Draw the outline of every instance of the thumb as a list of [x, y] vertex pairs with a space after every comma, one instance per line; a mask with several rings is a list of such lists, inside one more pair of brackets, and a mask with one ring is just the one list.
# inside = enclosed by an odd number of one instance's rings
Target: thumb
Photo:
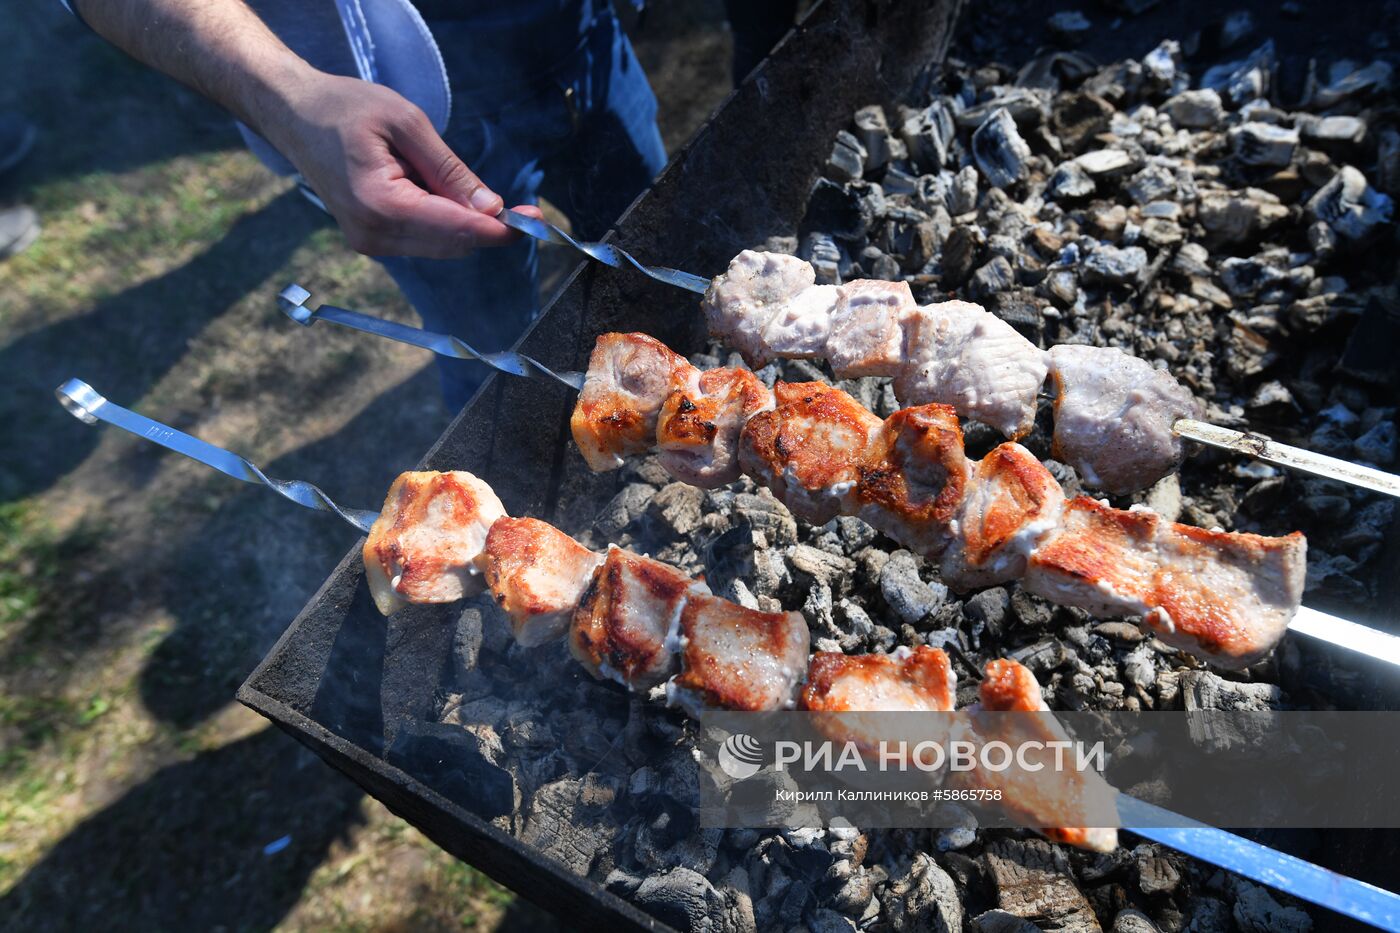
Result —
[[504, 206], [502, 198], [484, 184], [468, 166], [460, 160], [441, 138], [425, 115], [415, 110], [411, 118], [393, 126], [391, 140], [398, 152], [412, 167], [432, 193], [494, 217]]

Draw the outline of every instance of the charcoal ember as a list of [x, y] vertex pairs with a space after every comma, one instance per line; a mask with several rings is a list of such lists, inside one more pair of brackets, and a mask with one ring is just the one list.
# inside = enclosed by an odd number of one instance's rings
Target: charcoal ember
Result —
[[922, 269], [935, 254], [943, 241], [937, 223], [910, 209], [892, 209], [884, 226], [880, 246], [898, 261], [891, 261], [892, 274], [878, 277], [894, 279], [898, 277], [901, 268], [912, 272]]
[[1096, 179], [1118, 177], [1134, 171], [1140, 163], [1130, 152], [1120, 148], [1105, 148], [1088, 151], [1078, 157], [1074, 160], [1087, 174]]
[[1389, 127], [1380, 133], [1377, 145], [1377, 161], [1376, 184], [1380, 190], [1392, 196], [1400, 196], [1400, 131]]
[[404, 723], [385, 752], [386, 760], [410, 774], [432, 775], [435, 789], [486, 820], [505, 817], [517, 810], [521, 796], [514, 777], [505, 765], [505, 755], [499, 736], [490, 725], [410, 721]]
[[1020, 647], [1008, 653], [1008, 657], [1022, 664], [1038, 675], [1048, 674], [1063, 665], [1068, 657], [1064, 644], [1057, 638], [1045, 638], [1031, 644]]
[[835, 910], [828, 908], [818, 908], [807, 913], [805, 927], [811, 933], [854, 933], [858, 928], [855, 922]]
[[1216, 66], [1209, 69], [1203, 74], [1200, 83], [1202, 88], [1216, 90], [1227, 101], [1237, 108], [1249, 101], [1265, 96], [1268, 91], [1275, 62], [1275, 50], [1272, 40], [1267, 40], [1244, 60]]
[[978, 196], [979, 175], [976, 167], [968, 164], [958, 171], [951, 179], [946, 192], [946, 203], [948, 211], [954, 216], [970, 213], [976, 209]]
[[1276, 267], [1256, 257], [1252, 258], [1229, 257], [1222, 262], [1219, 269], [1220, 280], [1227, 291], [1234, 297], [1253, 297], [1263, 290], [1287, 280], [1286, 274]]
[[831, 235], [821, 232], [812, 232], [804, 239], [799, 254], [800, 258], [810, 262], [815, 271], [817, 284], [840, 284], [849, 276], [851, 269], [851, 262], [847, 253], [835, 240]]
[[974, 814], [966, 808], [955, 804], [944, 804], [939, 807], [938, 820], [939, 825], [934, 838], [935, 847], [941, 852], [951, 852], [966, 849], [975, 842], [978, 822]]
[[861, 253], [860, 266], [868, 273], [862, 277], [891, 281], [896, 280], [901, 276], [901, 268], [898, 260], [874, 246], [867, 246]]
[[805, 544], [797, 544], [787, 550], [787, 560], [792, 569], [816, 583], [824, 585], [840, 593], [847, 592], [856, 566], [852, 560]]
[[1153, 845], [1140, 845], [1133, 850], [1134, 864], [1139, 890], [1148, 895], [1161, 894], [1170, 894], [1178, 888], [1182, 880], [1180, 871], [1172, 858], [1165, 855], [1160, 847]]
[[1027, 161], [1031, 155], [1029, 146], [1019, 134], [1016, 123], [1009, 110], [1004, 107], [998, 107], [989, 114], [973, 134], [971, 144], [972, 152], [980, 174], [992, 187], [1005, 188], [1023, 180], [1028, 172]]
[[1123, 248], [1101, 245], [1083, 259], [1080, 265], [1081, 274], [1087, 282], [1110, 285], [1134, 285], [1138, 283], [1147, 265], [1147, 254], [1143, 248], [1134, 246]]
[[662, 922], [682, 931], [725, 931], [728, 914], [726, 900], [703, 875], [688, 868], [680, 867], [669, 871], [648, 875], [631, 895], [636, 905]]
[[723, 833], [721, 829], [697, 829], [692, 814], [679, 807], [661, 807], [651, 819], [638, 822], [632, 826], [633, 852], [640, 863], [652, 871], [681, 867], [705, 875], [714, 867]]
[[1043, 94], [1027, 88], [1014, 87], [1003, 89], [989, 100], [966, 109], [956, 115], [955, 124], [965, 129], [979, 128], [997, 109], [1005, 109], [1020, 128], [1031, 128], [1047, 120], [1049, 116], [1049, 109]]
[[670, 474], [655, 456], [646, 456], [628, 460], [622, 471], [623, 477], [629, 482], [636, 482], [659, 488], [673, 481]]
[[1397, 429], [1394, 421], [1382, 421], [1373, 426], [1354, 441], [1353, 448], [1356, 457], [1363, 461], [1380, 466], [1388, 466], [1394, 463], [1400, 455], [1400, 439], [1397, 435]]
[[1164, 103], [1162, 109], [1176, 126], [1191, 129], [1206, 129], [1216, 127], [1224, 119], [1224, 110], [1220, 94], [1214, 89], [1185, 90]]
[[1158, 164], [1152, 164], [1145, 167], [1131, 177], [1125, 185], [1124, 190], [1135, 203], [1143, 205], [1156, 201], [1167, 201], [1176, 196], [1177, 186], [1175, 174], [1165, 166]]
[[1393, 349], [1400, 334], [1400, 308], [1373, 297], [1364, 309], [1349, 338], [1339, 366], [1341, 370], [1351, 377], [1379, 387], [1389, 387], [1395, 383], [1400, 373], [1395, 365]]
[[883, 109], [876, 104], [856, 110], [853, 120], [855, 131], [854, 135], [865, 149], [865, 169], [875, 171], [884, 168], [890, 161], [893, 137]]
[[1181, 678], [1181, 688], [1186, 710], [1264, 711], [1278, 708], [1282, 701], [1282, 691], [1276, 684], [1230, 681], [1208, 671], [1187, 671]]
[[1198, 218], [1202, 226], [1216, 242], [1226, 244], [1246, 241], [1271, 228], [1289, 216], [1288, 210], [1275, 195], [1261, 189], [1247, 188], [1242, 191], [1212, 191], [1203, 193], [1198, 206]]
[[646, 508], [646, 516], [653, 531], [660, 539], [685, 538], [701, 526], [705, 491], [681, 482], [673, 482], [663, 488], [652, 497]]
[[594, 522], [594, 527], [603, 538], [609, 541], [614, 541], [638, 519], [645, 513], [656, 490], [651, 486], [641, 483], [629, 483], [600, 511]]
[[1146, 914], [1136, 909], [1131, 908], [1120, 911], [1114, 918], [1112, 929], [1112, 933], [1161, 933], [1159, 928]]
[[1142, 66], [1147, 76], [1163, 88], [1169, 90], [1176, 88], [1179, 83], [1183, 85], [1189, 81], [1188, 77], [1179, 71], [1182, 57], [1181, 46], [1177, 41], [1169, 39], [1163, 41], [1143, 58]]
[[1062, 10], [1048, 17], [1046, 21], [1046, 27], [1057, 42], [1066, 47], [1079, 44], [1088, 33], [1091, 28], [1090, 21], [1079, 10]]
[[983, 913], [974, 918], [974, 926], [976, 933], [1041, 933], [1041, 928], [1028, 920], [1004, 910], [994, 909]]
[[961, 900], [952, 877], [926, 852], [916, 852], [907, 873], [891, 881], [880, 895], [885, 918], [894, 929], [929, 931], [933, 933], [958, 933], [962, 929], [963, 915]]
[[1239, 930], [1243, 933], [1310, 933], [1313, 927], [1312, 919], [1303, 911], [1295, 907], [1280, 905], [1267, 889], [1233, 876], [1229, 881], [1234, 892], [1231, 913]]
[[901, 621], [910, 624], [917, 624], [947, 600], [947, 588], [939, 583], [925, 582], [920, 575], [918, 565], [913, 555], [909, 551], [899, 550], [891, 554], [879, 573], [879, 584], [881, 592], [888, 606]]
[[1209, 252], [1203, 245], [1196, 243], [1186, 243], [1177, 251], [1170, 264], [1171, 270], [1187, 277], [1208, 277], [1213, 275], [1214, 271], [1211, 265]]
[[1108, 130], [1112, 116], [1116, 111], [1108, 101], [1098, 95], [1085, 91], [1058, 96], [1052, 105], [1051, 126], [1067, 152], [1080, 152], [1093, 137]]
[[1058, 166], [1047, 183], [1046, 192], [1048, 196], [1057, 200], [1071, 201], [1086, 198], [1096, 193], [1097, 187], [1092, 177], [1077, 161], [1072, 160]]
[[1123, 60], [1099, 69], [1084, 82], [1083, 89], [1101, 96], [1105, 99], [1119, 106], [1126, 106], [1139, 97], [1143, 88], [1145, 73], [1140, 63], [1132, 60]]
[[1042, 284], [1041, 291], [1061, 309], [1068, 309], [1075, 305], [1080, 295], [1077, 275], [1070, 269], [1056, 269], [1049, 272]]
[[1291, 162], [1299, 140], [1297, 130], [1259, 122], [1247, 122], [1231, 129], [1228, 135], [1236, 158], [1245, 165], [1260, 166], [1286, 166]]
[[1032, 340], [1039, 336], [1043, 329], [1045, 320], [1044, 303], [1034, 298], [1030, 292], [1024, 289], [1014, 289], [993, 295], [988, 303], [988, 308], [998, 317]]
[[998, 839], [988, 844], [983, 855], [984, 866], [996, 892], [997, 904], [1001, 910], [1030, 921], [1042, 928], [1049, 928], [1068, 933], [1100, 933], [1101, 929], [1090, 904], [1074, 883], [1067, 854], [1061, 849], [1039, 839]]
[[1260, 385], [1254, 392], [1246, 404], [1246, 408], [1256, 415], [1267, 420], [1274, 420], [1297, 413], [1298, 409], [1297, 403], [1291, 391], [1278, 380], [1271, 380]]
[[806, 229], [829, 234], [840, 240], [857, 241], [866, 236], [877, 219], [883, 215], [885, 208], [883, 194], [879, 186], [862, 182], [839, 184], [825, 178], [818, 178], [809, 197], [803, 225]]
[[866, 171], [867, 149], [853, 134], [843, 130], [838, 132], [835, 143], [825, 168], [827, 177], [839, 183], [847, 183], [860, 179]]
[[1387, 195], [1371, 187], [1362, 173], [1351, 166], [1343, 166], [1337, 174], [1308, 201], [1306, 208], [1310, 217], [1325, 223], [1343, 237], [1353, 240], [1362, 239], [1380, 225], [1389, 223], [1393, 213], [1393, 202]]
[[910, 159], [922, 172], [935, 172], [949, 163], [949, 150], [956, 137], [956, 129], [953, 109], [947, 100], [939, 98], [922, 111], [904, 111], [900, 129], [900, 137], [906, 146]]
[[985, 238], [980, 229], [974, 225], [961, 224], [954, 227], [945, 244], [941, 264], [943, 282], [946, 288], [955, 288], [961, 286], [978, 265], [983, 249]]
[[1100, 201], [1094, 204], [1086, 211], [1085, 218], [1087, 227], [1098, 238], [1114, 243], [1120, 240], [1128, 223], [1127, 209], [1121, 204]]
[[1345, 61], [1335, 63], [1328, 85], [1312, 91], [1309, 107], [1315, 110], [1325, 110], [1353, 97], [1364, 96], [1389, 87], [1391, 83], [1393, 68], [1388, 62], [1376, 61], [1359, 68]]
[[1314, 119], [1300, 120], [1299, 127], [1302, 138], [1325, 148], [1333, 148], [1343, 151], [1348, 151], [1362, 143], [1367, 134], [1367, 122], [1360, 117], [1345, 115], [1333, 115]]
[[1016, 283], [1016, 275], [1009, 262], [1003, 256], [995, 256], [975, 272], [968, 286], [974, 298], [985, 301], [991, 296], [1014, 287]]
[[556, 858], [577, 875], [588, 875], [595, 864], [612, 857], [617, 829], [609, 812], [623, 786], [619, 780], [591, 772], [581, 779], [566, 777], [540, 788], [531, 798], [520, 834], [521, 841], [548, 857]]
[[827, 874], [827, 882], [839, 884], [829, 901], [833, 908], [844, 914], [859, 917], [866, 909], [879, 888], [888, 878], [888, 873], [882, 865], [862, 865], [849, 860], [837, 862]]

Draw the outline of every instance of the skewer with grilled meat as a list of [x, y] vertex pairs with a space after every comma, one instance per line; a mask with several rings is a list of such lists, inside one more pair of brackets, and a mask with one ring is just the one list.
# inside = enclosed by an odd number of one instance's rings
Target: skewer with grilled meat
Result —
[[[1022, 446], [1006, 442], [975, 463], [966, 459], [956, 413], [950, 406], [926, 405], [902, 410], [881, 422], [847, 393], [822, 383], [776, 384], [775, 405], [740, 424], [738, 415], [726, 427], [737, 432], [738, 463], [746, 474], [767, 487], [799, 517], [818, 525], [840, 514], [855, 515], [938, 564], [945, 583], [959, 591], [1011, 581], [1032, 573], [1026, 588], [1053, 601], [1081, 607], [1100, 616], [1148, 616], [1142, 624], [1167, 642], [1232, 668], [1248, 664], [1275, 646], [1301, 599], [1305, 546], [1301, 534], [1279, 538], [1207, 532], [1160, 521], [1161, 533], [1124, 538], [1117, 559], [1085, 560], [1105, 547], [1100, 527], [1083, 519], [1084, 505], [1065, 502], [1061, 487], [1047, 468]], [[1144, 514], [1093, 506], [1103, 510], [1105, 528], [1134, 527]], [[585, 425], [599, 446], [609, 446], [610, 422], [596, 423], [575, 411], [575, 429]], [[588, 374], [588, 381], [607, 382], [611, 370]], [[625, 335], [606, 335], [611, 346], [619, 346]], [[646, 404], [668, 405], [652, 397]]]
[[571, 421], [573, 437], [590, 468], [598, 472], [621, 468], [625, 457], [651, 450], [657, 444], [657, 425], [663, 404], [672, 391], [679, 389], [699, 396], [699, 370], [659, 341], [641, 334], [605, 334], [597, 339], [589, 361], [589, 376], [579, 396]]
[[917, 307], [905, 283], [858, 279], [840, 286], [815, 286], [815, 276], [795, 257], [745, 251], [714, 281], [702, 304], [711, 335], [732, 345], [754, 367], [776, 358], [826, 358], [837, 378], [873, 375], [893, 377], [895, 394], [905, 406], [938, 403], [952, 405], [961, 416], [989, 424], [1013, 440], [1026, 435], [1033, 425], [1040, 392], [1049, 374], [1058, 390], [1054, 439], [1057, 456], [1076, 468], [1087, 483], [1117, 494], [1145, 488], [1178, 468], [1183, 454], [1182, 441], [1170, 430], [1177, 418], [1199, 418], [1200, 404], [1170, 375], [1112, 348], [1054, 347], [1047, 354], [982, 306], [960, 300]]

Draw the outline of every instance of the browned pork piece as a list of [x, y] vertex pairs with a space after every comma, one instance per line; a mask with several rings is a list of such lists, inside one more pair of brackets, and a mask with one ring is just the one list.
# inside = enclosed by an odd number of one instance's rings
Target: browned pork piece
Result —
[[1095, 616], [1139, 616], [1147, 629], [1166, 643], [1231, 668], [1245, 667], [1264, 656], [1277, 644], [1301, 601], [1305, 574], [1306, 542], [1301, 532], [1279, 537], [1207, 530], [1165, 521], [1148, 509], [1120, 510], [1081, 496], [1066, 503], [1059, 527], [1032, 553], [1023, 587], [1058, 604], [1081, 607]]
[[[1056, 770], [1053, 746], [1037, 753], [1028, 743], [1068, 742], [1068, 736], [1050, 715], [977, 717], [978, 740], [985, 742], [1001, 741], [1013, 748], [1026, 747], [1025, 756], [1029, 769], [1014, 767], [1000, 772], [980, 768], [972, 774], [969, 783], [984, 788], [1001, 790], [1000, 806], [1024, 825], [1035, 828], [1051, 840], [1106, 853], [1117, 848], [1117, 829], [1085, 827], [1088, 822], [1115, 823], [1114, 791], [1095, 771]], [[1039, 684], [1027, 668], [1008, 658], [987, 663], [979, 691], [980, 708], [991, 713], [1048, 713]]]
[[800, 612], [767, 613], [750, 610], [716, 597], [696, 594], [687, 599], [681, 613], [677, 638], [683, 669], [667, 683], [668, 702], [694, 714], [705, 708], [744, 711], [776, 710], [791, 707], [807, 669], [810, 633]]
[[1028, 434], [1034, 423], [1038, 396], [1046, 379], [1047, 365], [1045, 353], [982, 306], [962, 301], [950, 301], [919, 307], [905, 318], [903, 360], [895, 375], [894, 391], [903, 405], [938, 403], [952, 405], [961, 416], [988, 424], [1012, 440]]
[[643, 689], [661, 683], [675, 670], [675, 635], [686, 600], [693, 594], [709, 594], [709, 589], [673, 566], [611, 546], [606, 558], [585, 592], [571, 621], [569, 645], [572, 655], [597, 678], [614, 680], [632, 689]]
[[1049, 350], [1050, 373], [1056, 388], [1053, 456], [1075, 468], [1089, 485], [1117, 495], [1143, 488], [1178, 469], [1185, 455], [1185, 443], [1172, 430], [1177, 419], [1199, 419], [1203, 413], [1199, 402], [1170, 374], [1116, 348], [1058, 344]]
[[951, 521], [960, 508], [973, 465], [964, 454], [963, 436], [956, 413], [948, 406], [929, 405], [897, 411], [882, 423], [861, 462], [855, 495], [856, 515], [896, 540], [930, 557], [941, 554], [953, 538]]
[[483, 585], [476, 561], [492, 524], [507, 513], [490, 487], [468, 472], [451, 472], [404, 472], [391, 485], [381, 512], [363, 546], [363, 557], [369, 589], [378, 609], [387, 616], [407, 603], [448, 603], [480, 592]]
[[590, 468], [598, 472], [621, 468], [625, 457], [646, 452], [656, 446], [658, 417], [668, 396], [679, 388], [698, 394], [699, 369], [655, 339], [642, 334], [608, 333], [599, 337], [591, 355], [586, 379], [571, 418], [571, 430], [576, 443]]
[[726, 272], [714, 279], [701, 303], [710, 333], [742, 354], [749, 365], [755, 368], [765, 365], [772, 357], [770, 349], [765, 345], [764, 334], [769, 324], [789, 300], [815, 284], [815, 274], [810, 264], [795, 257], [782, 254], [744, 250], [732, 260]]
[[774, 394], [750, 371], [740, 368], [722, 368], [702, 371], [695, 386], [675, 389], [666, 399], [659, 414], [656, 439], [661, 465], [678, 479], [702, 488], [717, 488], [739, 478], [738, 440], [743, 427], [754, 414], [774, 407]]
[[536, 518], [500, 518], [491, 528], [480, 558], [487, 584], [495, 598], [510, 618], [516, 640], [523, 646], [533, 647], [562, 636], [605, 556], [584, 548], [563, 532]]
[[1008, 582], [1023, 576], [1032, 549], [1058, 524], [1064, 499], [1063, 490], [1048, 469], [1023, 446], [1008, 442], [995, 448], [976, 464], [959, 508], [950, 521], [953, 545], [944, 553], [940, 565], [942, 579], [952, 590], [961, 591]]
[[820, 525], [846, 511], [846, 501], [859, 479], [859, 469], [874, 433], [882, 422], [848, 394], [823, 383], [778, 383], [774, 389], [778, 407], [751, 417], [740, 437], [740, 464], [744, 472], [770, 488], [796, 516]]

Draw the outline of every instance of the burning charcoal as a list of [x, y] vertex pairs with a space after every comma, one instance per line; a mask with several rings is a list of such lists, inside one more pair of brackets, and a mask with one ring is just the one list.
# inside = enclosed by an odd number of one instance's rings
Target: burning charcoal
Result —
[[666, 538], [684, 538], [700, 527], [704, 492], [696, 487], [674, 481], [655, 494], [647, 508], [647, 514], [652, 526], [658, 534]]
[[1085, 90], [1099, 95], [1116, 104], [1125, 105], [1138, 97], [1142, 88], [1144, 73], [1141, 65], [1135, 61], [1128, 60], [1118, 62], [1101, 69], [1086, 80], [1084, 84]]
[[1187, 711], [1212, 710], [1239, 711], [1265, 711], [1278, 708], [1283, 697], [1279, 686], [1265, 683], [1245, 683], [1226, 680], [1210, 671], [1187, 671], [1181, 678], [1181, 686]]
[[1250, 297], [1269, 287], [1285, 280], [1285, 274], [1275, 267], [1256, 258], [1244, 259], [1237, 257], [1230, 257], [1221, 264], [1219, 273], [1222, 284], [1230, 294], [1236, 297]]
[[1170, 859], [1162, 854], [1158, 847], [1150, 845], [1141, 845], [1134, 850], [1135, 863], [1139, 889], [1145, 894], [1169, 894], [1176, 890], [1182, 881], [1180, 872]]
[[1130, 908], [1119, 912], [1113, 921], [1112, 933], [1162, 933], [1147, 915], [1135, 909]]
[[1073, 271], [1066, 269], [1060, 269], [1049, 272], [1042, 286], [1045, 294], [1053, 300], [1057, 306], [1063, 309], [1067, 309], [1074, 306], [1079, 296], [1077, 277]]
[[1061, 44], [1068, 47], [1079, 44], [1091, 28], [1089, 20], [1079, 10], [1064, 10], [1051, 15], [1046, 21], [1046, 25], [1052, 36]]
[[978, 823], [974, 814], [965, 808], [954, 804], [944, 804], [939, 809], [940, 823], [944, 824], [935, 831], [935, 847], [941, 852], [959, 851], [975, 843]]
[[866, 151], [865, 164], [867, 169], [877, 171], [887, 165], [890, 159], [893, 138], [883, 110], [879, 105], [872, 105], [857, 110], [854, 116], [855, 134]]
[[846, 183], [860, 179], [865, 173], [867, 154], [865, 146], [850, 133], [845, 131], [839, 131], [833, 149], [826, 166], [826, 173], [829, 178], [841, 183]]
[[1288, 211], [1274, 195], [1260, 189], [1248, 188], [1241, 192], [1208, 192], [1202, 195], [1198, 208], [1198, 217], [1202, 225], [1215, 240], [1222, 243], [1244, 242], [1288, 217]]
[[805, 239], [799, 256], [812, 264], [816, 274], [816, 281], [820, 284], [840, 284], [850, 272], [850, 261], [843, 249], [827, 234], [814, 232]]
[[964, 603], [964, 613], [973, 623], [983, 625], [993, 632], [999, 632], [1005, 623], [1010, 607], [1010, 597], [1004, 587], [994, 587], [975, 594]]
[[908, 150], [910, 158], [921, 171], [932, 172], [944, 167], [949, 162], [949, 148], [956, 135], [953, 110], [946, 100], [940, 98], [922, 111], [914, 112], [906, 111], [901, 127], [900, 135]]
[[1323, 117], [1319, 119], [1300, 120], [1299, 126], [1304, 139], [1325, 145], [1355, 146], [1360, 144], [1366, 136], [1367, 124], [1363, 119], [1353, 116], [1340, 115]]
[[725, 929], [727, 916], [725, 899], [704, 876], [683, 866], [667, 872], [647, 876], [636, 889], [633, 898], [638, 907], [665, 923], [681, 931], [705, 931]]
[[974, 919], [975, 930], [979, 933], [1041, 933], [1041, 928], [1025, 919], [1003, 910], [996, 909], [984, 912]]
[[1177, 186], [1174, 174], [1163, 165], [1149, 165], [1133, 176], [1125, 186], [1125, 190], [1135, 203], [1143, 205], [1156, 201], [1168, 202], [1177, 195]]
[[830, 587], [832, 590], [843, 593], [847, 590], [855, 568], [854, 562], [847, 558], [834, 555], [809, 545], [798, 544], [788, 550], [787, 559], [793, 569], [811, 578], [813, 582]]
[[1369, 186], [1364, 175], [1350, 166], [1344, 166], [1333, 179], [1316, 193], [1306, 206], [1310, 217], [1326, 223], [1339, 234], [1353, 240], [1362, 239], [1379, 225], [1390, 223], [1394, 205], [1389, 197]]
[[1192, 129], [1205, 129], [1217, 126], [1223, 118], [1224, 112], [1219, 92], [1209, 89], [1183, 91], [1170, 99], [1161, 107], [1176, 126]]
[[1393, 129], [1387, 129], [1381, 133], [1377, 146], [1377, 187], [1382, 191], [1394, 196], [1400, 195], [1400, 133]]
[[914, 557], [909, 551], [899, 550], [892, 553], [880, 573], [879, 584], [886, 603], [900, 620], [909, 624], [917, 624], [942, 604], [947, 598], [947, 588], [940, 583], [927, 583], [921, 579]]
[[1237, 107], [1250, 100], [1263, 97], [1269, 88], [1269, 81], [1274, 65], [1274, 45], [1272, 40], [1267, 40], [1243, 61], [1212, 67], [1205, 72], [1200, 83], [1203, 88], [1216, 90], [1227, 100]]
[[1236, 877], [1230, 879], [1233, 892], [1232, 914], [1241, 933], [1311, 933], [1313, 923], [1310, 917], [1300, 909], [1280, 905], [1266, 889]]
[[989, 843], [982, 857], [989, 877], [996, 891], [998, 905], [1002, 910], [1045, 927], [1065, 932], [1086, 933], [1100, 929], [1090, 904], [1074, 883], [1068, 857], [1064, 851], [1040, 839], [999, 839]]
[[502, 766], [504, 757], [499, 738], [489, 726], [474, 726], [470, 728], [445, 723], [409, 721], [403, 724], [385, 754], [387, 761], [409, 773], [425, 778], [430, 774], [435, 789], [487, 820], [515, 812], [518, 805], [518, 792], [513, 775]]
[[1157, 217], [1149, 217], [1144, 220], [1141, 229], [1141, 237], [1151, 245], [1159, 249], [1176, 245], [1184, 239], [1184, 233], [1180, 225], [1170, 220]]
[[956, 174], [947, 190], [947, 209], [952, 215], [956, 216], [968, 213], [976, 209], [979, 177], [975, 166], [967, 165]]
[[1079, 152], [1094, 136], [1106, 131], [1115, 112], [1111, 104], [1097, 95], [1084, 91], [1068, 95], [1060, 95], [1053, 104], [1051, 126], [1068, 152]]
[[811, 933], [855, 933], [857, 927], [855, 923], [841, 914], [829, 908], [819, 908], [806, 915], [806, 929]]
[[886, 169], [881, 181], [882, 187], [887, 197], [906, 197], [915, 195], [918, 189], [921, 178], [934, 176], [922, 176], [916, 177], [897, 167], [891, 166]]
[[1092, 178], [1077, 161], [1069, 161], [1058, 166], [1047, 184], [1047, 194], [1052, 198], [1060, 200], [1073, 200], [1087, 197], [1095, 193], [1096, 186]]
[[1284, 166], [1290, 164], [1300, 136], [1296, 130], [1259, 122], [1247, 122], [1230, 130], [1229, 135], [1235, 156], [1244, 164], [1260, 166]]
[[1313, 92], [1309, 103], [1312, 109], [1321, 110], [1330, 108], [1350, 97], [1382, 90], [1389, 87], [1393, 69], [1386, 61], [1376, 61], [1363, 68], [1352, 70], [1348, 62], [1339, 62], [1334, 66], [1330, 84]]
[[644, 513], [655, 492], [651, 486], [639, 483], [629, 483], [602, 509], [594, 522], [594, 526], [606, 541], [613, 541], [637, 519]]
[[1127, 210], [1123, 205], [1106, 202], [1097, 202], [1088, 211], [1086, 217], [1090, 231], [1100, 238], [1112, 242], [1118, 241], [1123, 234], [1128, 222]]
[[1015, 273], [1008, 261], [1003, 256], [995, 256], [975, 272], [969, 287], [970, 291], [977, 299], [985, 301], [991, 295], [1012, 288], [1016, 283]]
[[1029, 645], [1018, 648], [1008, 654], [1010, 658], [1024, 665], [1034, 673], [1041, 675], [1050, 673], [1065, 663], [1067, 656], [1065, 646], [1058, 638], [1046, 638]]
[[967, 109], [955, 117], [955, 125], [967, 129], [979, 127], [998, 109], [1006, 109], [1018, 126], [1033, 127], [1045, 121], [1048, 116], [1048, 109], [1042, 96], [1033, 91], [1022, 88], [1013, 88], [999, 93], [991, 100]]
[[943, 281], [946, 287], [956, 288], [964, 282], [976, 266], [982, 251], [983, 237], [979, 228], [973, 225], [960, 225], [954, 227], [945, 245], [942, 260]]
[[1181, 48], [1178, 42], [1168, 39], [1161, 43], [1143, 58], [1142, 64], [1147, 74], [1161, 85], [1171, 89], [1181, 77], [1183, 86], [1186, 84], [1185, 76], [1179, 74], [1178, 70], [1181, 59]]
[[895, 930], [936, 930], [957, 931], [962, 928], [962, 905], [954, 881], [927, 852], [916, 852], [907, 874], [892, 881], [881, 894], [885, 917]]
[[1363, 461], [1380, 466], [1392, 465], [1400, 455], [1400, 438], [1397, 438], [1397, 428], [1393, 421], [1382, 421], [1357, 438], [1352, 447], [1356, 456]]
[[972, 135], [972, 152], [980, 173], [992, 187], [1004, 188], [1023, 180], [1027, 172], [1026, 162], [1031, 156], [1029, 147], [1018, 133], [1014, 119], [1006, 108], [1000, 107], [992, 112]]
[[1121, 249], [1103, 244], [1097, 248], [1082, 261], [1081, 269], [1086, 281], [1114, 285], [1132, 285], [1137, 283], [1147, 265], [1147, 253], [1140, 247], [1129, 247]]

